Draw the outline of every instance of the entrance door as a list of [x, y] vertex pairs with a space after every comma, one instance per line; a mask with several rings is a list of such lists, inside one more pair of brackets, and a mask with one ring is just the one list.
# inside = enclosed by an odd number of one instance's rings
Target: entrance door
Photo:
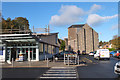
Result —
[[17, 49], [13, 48], [11, 50], [11, 61], [13, 57], [14, 62], [16, 58], [16, 50]]

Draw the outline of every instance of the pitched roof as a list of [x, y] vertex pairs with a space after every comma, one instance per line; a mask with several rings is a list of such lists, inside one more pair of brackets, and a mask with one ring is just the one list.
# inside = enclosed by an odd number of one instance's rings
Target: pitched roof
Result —
[[67, 28], [73, 28], [82, 27], [86, 24], [79, 24], [77, 25], [72, 25], [69, 27]]

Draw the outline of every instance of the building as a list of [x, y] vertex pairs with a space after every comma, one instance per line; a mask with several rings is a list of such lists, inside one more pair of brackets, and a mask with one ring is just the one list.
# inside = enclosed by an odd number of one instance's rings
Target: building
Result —
[[87, 24], [82, 24], [78, 25], [71, 25], [68, 29], [68, 46], [72, 47], [70, 48], [77, 52], [79, 49], [82, 54], [82, 51], [85, 51], [87, 53], [97, 50], [99, 45], [98, 34], [95, 30], [94, 30]]
[[18, 58], [20, 53], [22, 53], [24, 56], [24, 60], [28, 61], [32, 60], [30, 61], [37, 61], [42, 60], [46, 58], [51, 58], [51, 57], [59, 52], [59, 48], [57, 38], [58, 40], [58, 33], [54, 33], [40, 34], [34, 34], [31, 33], [27, 34], [1, 34], [0, 37], [0, 48], [1, 52], [0, 57], [3, 56], [3, 60], [6, 61], [11, 61], [12, 59], [12, 57], [15, 61], [17, 57]]
[[102, 45], [102, 47], [100, 48], [105, 49], [112, 48], [113, 45], [109, 43], [108, 44]]

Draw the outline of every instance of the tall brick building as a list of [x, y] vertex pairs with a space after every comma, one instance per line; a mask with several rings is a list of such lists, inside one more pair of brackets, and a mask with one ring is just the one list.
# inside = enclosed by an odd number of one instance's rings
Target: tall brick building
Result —
[[80, 52], [85, 51], [87, 52], [85, 53], [88, 53], [92, 51], [94, 51], [98, 49], [99, 41], [98, 37], [98, 33], [94, 30], [87, 24], [82, 24], [78, 25], [71, 25], [68, 29], [68, 46], [71, 46], [72, 49], [77, 52], [77, 50], [80, 50]]

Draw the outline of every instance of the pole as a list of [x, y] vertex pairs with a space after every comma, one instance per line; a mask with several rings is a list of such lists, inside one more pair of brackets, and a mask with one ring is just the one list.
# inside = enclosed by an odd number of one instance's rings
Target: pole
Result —
[[76, 63], [76, 56], [75, 58], [75, 65]]
[[47, 59], [47, 68], [48, 66], [48, 57]]
[[14, 67], [14, 61], [12, 57], [12, 67]]
[[46, 60], [46, 54], [45, 56], [45, 62]]
[[68, 57], [68, 67], [69, 65], [69, 55]]
[[29, 66], [30, 68], [31, 65], [31, 59], [30, 57]]
[[78, 66], [79, 64], [79, 55], [78, 57]]
[[64, 54], [64, 65], [65, 63], [65, 52]]

